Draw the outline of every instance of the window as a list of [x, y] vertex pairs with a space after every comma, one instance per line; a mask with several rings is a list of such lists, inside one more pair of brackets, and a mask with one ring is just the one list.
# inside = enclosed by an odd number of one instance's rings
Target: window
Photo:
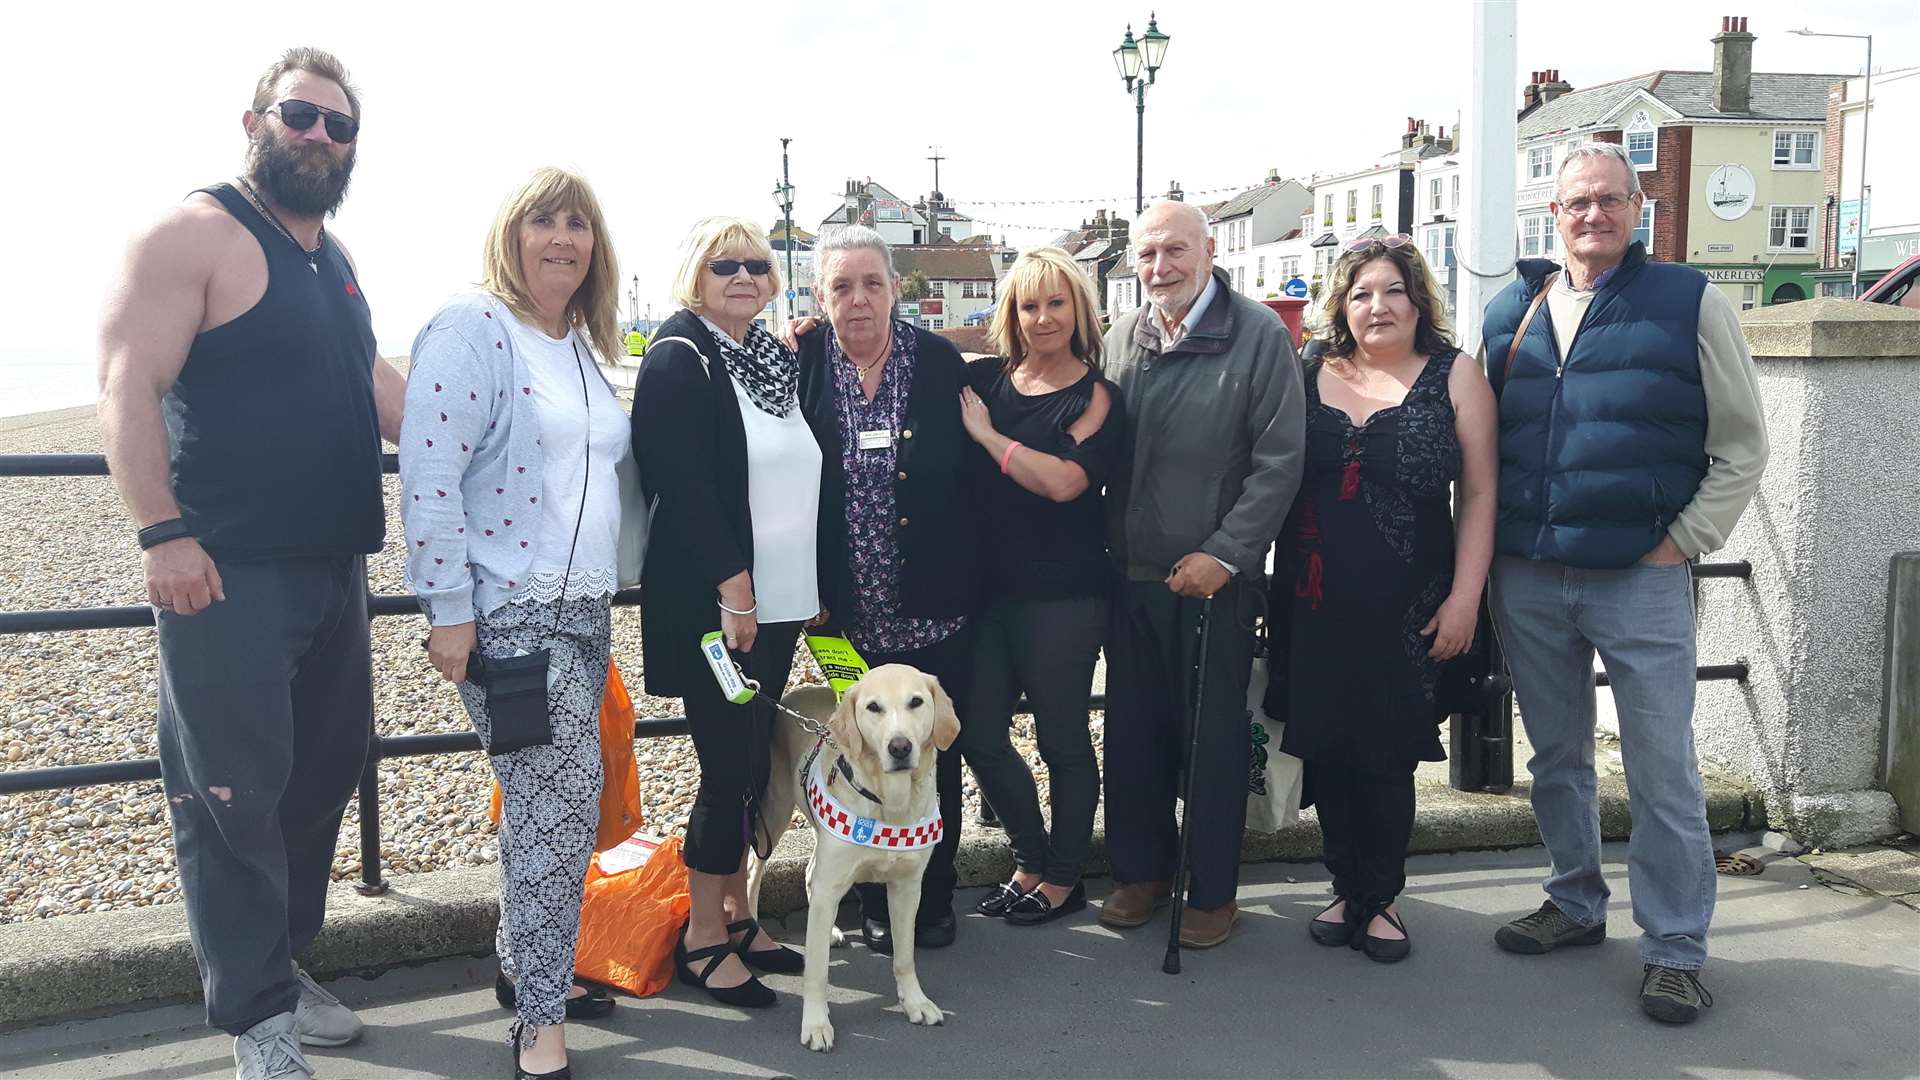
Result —
[[1457, 173], [1451, 177], [1451, 206], [1453, 210], [1457, 211], [1460, 204], [1460, 177]]
[[969, 280], [962, 282], [962, 299], [991, 299], [993, 282]]
[[1541, 237], [1543, 217], [1539, 215], [1530, 215], [1522, 219], [1522, 235], [1521, 248], [1523, 256], [1538, 257], [1541, 253]]
[[1544, 145], [1530, 148], [1527, 153], [1529, 180], [1537, 180], [1550, 178], [1552, 173], [1552, 145]]
[[1774, 135], [1773, 156], [1773, 168], [1778, 169], [1811, 169], [1817, 167], [1817, 147], [1818, 133], [1811, 131], [1776, 131]]
[[797, 291], [799, 297], [812, 297], [812, 290], [811, 286], [800, 286]]
[[1443, 212], [1443, 187], [1441, 178], [1435, 177], [1430, 180], [1430, 211], [1437, 216]]
[[1235, 290], [1244, 294], [1245, 290], [1245, 266], [1234, 268], [1233, 275], [1233, 282]]
[[1346, 219], [1349, 224], [1357, 221], [1357, 213], [1358, 193], [1356, 189], [1346, 191]]
[[1812, 225], [1814, 208], [1810, 206], [1774, 206], [1770, 208], [1768, 246], [1770, 251], [1791, 252], [1812, 250]]
[[1280, 260], [1280, 275], [1283, 283], [1299, 276], [1300, 272], [1300, 259], [1296, 257], [1287, 257]]
[[1425, 241], [1423, 253], [1428, 265], [1437, 272], [1442, 265], [1441, 258], [1442, 229], [1438, 227], [1433, 227], [1426, 230]]
[[1267, 256], [1258, 256], [1256, 273], [1257, 283], [1264, 281], [1266, 270]]
[[1745, 284], [1742, 288], [1741, 311], [1751, 310], [1758, 305], [1758, 296], [1759, 286], [1754, 284]]
[[1330, 192], [1324, 196], [1324, 216], [1323, 225], [1330, 227], [1333, 225], [1334, 203], [1334, 197]]
[[1625, 146], [1630, 159], [1638, 170], [1647, 170], [1655, 167], [1655, 133], [1651, 131], [1628, 133], [1625, 138]]
[[936, 330], [945, 329], [945, 321], [944, 316], [932, 316], [929, 320], [929, 328]]
[[1643, 244], [1650, 256], [1653, 249], [1655, 210], [1655, 200], [1645, 200], [1643, 204], [1639, 220], [1632, 233], [1631, 239]]
[[1371, 190], [1371, 217], [1376, 220], [1381, 219], [1383, 212], [1383, 196], [1384, 186], [1380, 184], [1373, 184]]
[[934, 299], [943, 299], [946, 294], [946, 281], [929, 281], [926, 285], [926, 297]]
[[942, 226], [940, 231], [942, 235], [948, 238], [952, 238], [952, 227], [946, 226]]

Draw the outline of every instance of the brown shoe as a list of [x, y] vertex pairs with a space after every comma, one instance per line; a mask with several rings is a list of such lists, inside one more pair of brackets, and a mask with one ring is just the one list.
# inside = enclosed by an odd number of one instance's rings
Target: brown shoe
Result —
[[1119, 884], [1103, 903], [1099, 921], [1106, 925], [1119, 928], [1139, 927], [1150, 921], [1158, 907], [1166, 903], [1170, 895], [1170, 882], [1161, 880]]
[[1225, 905], [1210, 911], [1187, 906], [1183, 914], [1179, 942], [1182, 947], [1199, 949], [1217, 946], [1226, 940], [1237, 917], [1237, 903], [1230, 901]]

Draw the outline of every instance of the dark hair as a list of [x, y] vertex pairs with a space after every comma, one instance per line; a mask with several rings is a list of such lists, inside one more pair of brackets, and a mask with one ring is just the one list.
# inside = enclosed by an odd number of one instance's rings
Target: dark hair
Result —
[[1452, 328], [1441, 300], [1439, 287], [1418, 249], [1411, 242], [1393, 246], [1378, 242], [1364, 243], [1344, 253], [1335, 264], [1323, 312], [1330, 339], [1326, 354], [1327, 360], [1347, 360], [1354, 354], [1357, 344], [1346, 319], [1345, 306], [1356, 275], [1363, 266], [1378, 259], [1389, 260], [1399, 270], [1419, 318], [1414, 340], [1414, 350], [1422, 355], [1433, 356], [1453, 347]]
[[295, 47], [289, 49], [264, 72], [257, 83], [251, 110], [257, 115], [263, 113], [275, 103], [273, 96], [279, 80], [290, 71], [302, 71], [328, 79], [339, 85], [347, 98], [350, 112], [356, 120], [362, 119], [359, 94], [343, 64], [331, 53], [312, 47]]

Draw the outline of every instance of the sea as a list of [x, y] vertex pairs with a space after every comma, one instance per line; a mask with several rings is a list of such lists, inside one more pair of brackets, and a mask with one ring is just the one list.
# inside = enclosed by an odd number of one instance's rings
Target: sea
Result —
[[93, 360], [77, 355], [55, 356], [42, 352], [29, 352], [0, 349], [0, 418], [94, 404], [97, 400], [96, 372]]

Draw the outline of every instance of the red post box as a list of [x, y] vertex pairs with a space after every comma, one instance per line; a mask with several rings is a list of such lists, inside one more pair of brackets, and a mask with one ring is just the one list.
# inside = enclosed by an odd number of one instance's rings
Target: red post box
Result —
[[1279, 297], [1263, 300], [1264, 304], [1279, 314], [1289, 331], [1295, 347], [1299, 348], [1302, 344], [1303, 322], [1304, 310], [1308, 303], [1307, 298]]

